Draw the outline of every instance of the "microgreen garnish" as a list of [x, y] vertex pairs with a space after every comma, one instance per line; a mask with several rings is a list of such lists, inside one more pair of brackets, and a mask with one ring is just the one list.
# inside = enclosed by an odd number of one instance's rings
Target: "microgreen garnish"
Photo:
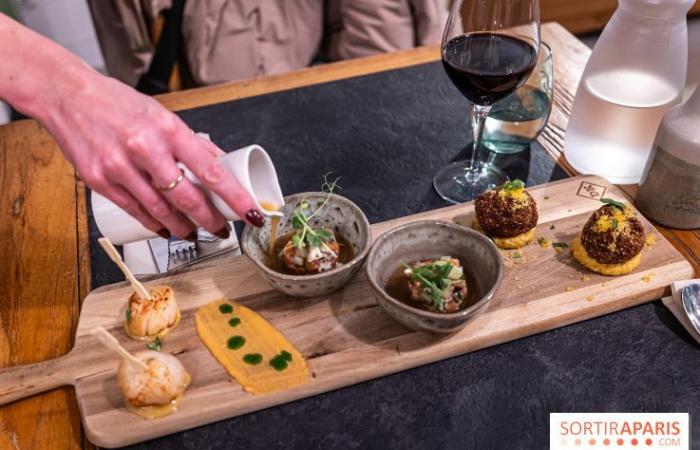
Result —
[[612, 230], [616, 230], [618, 227], [618, 223], [617, 219], [613, 218], [611, 220], [611, 228]]
[[125, 315], [126, 315], [126, 319], [127, 323], [131, 323], [132, 319], [132, 313], [130, 305], [129, 307], [127, 307]]
[[599, 200], [603, 203], [614, 207], [621, 211], [624, 211], [625, 207], [626, 206], [622, 203], [613, 199], [609, 198], [602, 198]]
[[160, 339], [157, 335], [154, 341], [147, 344], [147, 348], [151, 350], [157, 351], [161, 351], [161, 348], [162, 344]]
[[516, 179], [504, 183], [502, 186], [502, 189], [507, 191], [512, 190], [516, 190], [523, 189], [525, 188], [525, 184], [522, 180], [518, 179]]
[[567, 248], [570, 246], [566, 243], [560, 242], [555, 242], [551, 245], [555, 248]]
[[427, 264], [417, 267], [413, 267], [405, 263], [401, 264], [410, 271], [409, 278], [412, 282], [420, 282], [423, 286], [429, 296], [434, 308], [440, 309], [443, 299], [443, 292], [452, 282], [449, 276], [454, 266], [450, 263], [438, 264], [435, 263]]
[[312, 212], [309, 211], [310, 207], [310, 202], [304, 198], [300, 204], [294, 212], [292, 218], [292, 226], [295, 232], [291, 239], [293, 245], [300, 249], [306, 244], [312, 247], [319, 247], [333, 240], [333, 233], [323, 228], [319, 228], [315, 229], [310, 225], [310, 221], [325, 207], [330, 199], [330, 194], [337, 189], [343, 189], [338, 185], [339, 177], [332, 181], [328, 180], [329, 173], [324, 176], [324, 182], [322, 186], [322, 191], [327, 194], [322, 203]]

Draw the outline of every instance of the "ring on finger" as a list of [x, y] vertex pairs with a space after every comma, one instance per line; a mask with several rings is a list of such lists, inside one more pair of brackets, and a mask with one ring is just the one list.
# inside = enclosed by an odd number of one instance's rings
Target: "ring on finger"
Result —
[[163, 192], [167, 192], [173, 189], [181, 182], [182, 182], [185, 177], [185, 173], [183, 169], [180, 169], [180, 173], [177, 178], [170, 183], [165, 186], [156, 186], [159, 190]]

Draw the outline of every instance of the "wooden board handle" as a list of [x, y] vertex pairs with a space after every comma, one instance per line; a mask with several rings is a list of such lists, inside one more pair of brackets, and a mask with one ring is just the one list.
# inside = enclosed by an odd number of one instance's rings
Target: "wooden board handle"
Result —
[[67, 358], [70, 354], [63, 357], [34, 364], [23, 365], [4, 369], [0, 369], [0, 406], [37, 394], [44, 392], [66, 385], [74, 384], [78, 368]]

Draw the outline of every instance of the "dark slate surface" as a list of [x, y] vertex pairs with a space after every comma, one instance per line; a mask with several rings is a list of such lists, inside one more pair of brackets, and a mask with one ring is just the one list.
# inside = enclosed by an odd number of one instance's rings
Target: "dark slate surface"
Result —
[[[656, 302], [604, 317], [288, 404], [137, 445], [133, 449], [206, 449], [265, 448], [312, 449], [351, 448], [542, 449], [548, 447], [549, 411], [697, 411], [700, 397], [694, 375], [700, 368], [700, 353], [668, 311]], [[360, 205], [373, 223], [446, 205], [432, 190], [431, 176], [440, 166], [463, 156], [470, 132], [466, 124], [466, 103], [445, 77], [439, 63], [421, 66], [186, 111], [180, 116], [196, 130], [210, 133], [214, 141], [227, 150], [257, 142], [268, 150], [276, 164], [284, 193], [319, 189], [320, 175], [331, 170], [343, 177], [344, 194]], [[536, 143], [528, 152], [498, 161], [512, 177], [524, 178], [530, 186], [566, 176]], [[122, 279], [96, 246], [91, 244], [94, 287]], [[91, 221], [92, 239], [97, 233]]]

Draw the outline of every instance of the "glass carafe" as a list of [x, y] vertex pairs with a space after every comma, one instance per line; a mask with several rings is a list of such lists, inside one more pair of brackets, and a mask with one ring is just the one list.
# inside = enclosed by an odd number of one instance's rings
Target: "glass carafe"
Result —
[[580, 173], [601, 175], [613, 183], [625, 184], [638, 183], [650, 153], [658, 126], [665, 112], [680, 101], [685, 84], [687, 61], [687, 32], [686, 13], [695, 0], [619, 0], [618, 8], [603, 31], [586, 66], [578, 88], [565, 138], [565, 155], [569, 163]]

